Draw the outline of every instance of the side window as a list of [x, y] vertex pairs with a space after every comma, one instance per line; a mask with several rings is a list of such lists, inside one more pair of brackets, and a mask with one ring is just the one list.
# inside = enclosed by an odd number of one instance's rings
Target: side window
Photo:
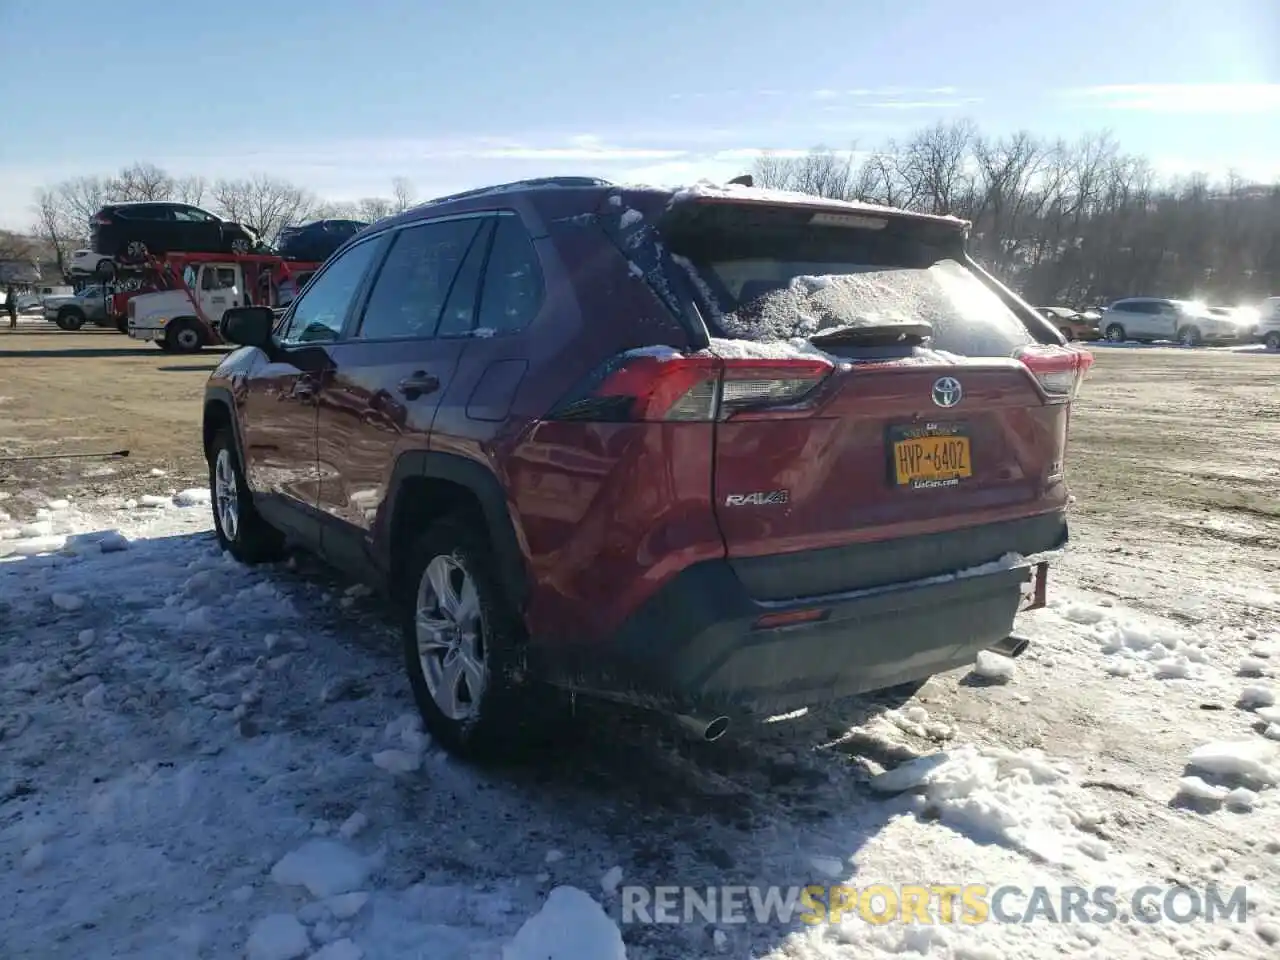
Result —
[[364, 339], [425, 338], [434, 336], [462, 265], [484, 222], [482, 217], [424, 224], [403, 229], [396, 236], [371, 291], [357, 336]]
[[502, 333], [517, 331], [528, 325], [538, 313], [542, 298], [542, 278], [537, 256], [531, 239], [517, 216], [500, 217], [496, 230], [482, 288], [477, 328]]
[[201, 289], [206, 291], [213, 290], [218, 288], [217, 279], [217, 271], [212, 266], [204, 269], [201, 275]]
[[482, 276], [497, 218], [489, 217], [475, 237], [454, 281], [453, 288], [437, 329], [437, 335], [443, 337], [469, 334], [475, 328], [477, 300], [479, 296]]
[[326, 268], [295, 303], [280, 340], [286, 343], [301, 343], [333, 340], [339, 335], [352, 300], [380, 244], [376, 238], [349, 249]]

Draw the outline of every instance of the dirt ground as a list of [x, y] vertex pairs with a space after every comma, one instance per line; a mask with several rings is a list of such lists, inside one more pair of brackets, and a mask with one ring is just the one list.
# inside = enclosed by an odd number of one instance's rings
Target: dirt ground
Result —
[[[63, 331], [46, 322], [24, 320], [16, 331], [0, 328], [0, 493], [10, 493], [16, 501], [23, 491], [38, 488], [45, 497], [59, 494], [94, 497], [164, 492], [165, 483], [178, 489], [205, 482], [206, 472], [198, 440], [203, 384], [219, 360], [222, 348], [191, 355], [172, 355], [111, 330]], [[129, 458], [117, 458], [4, 462], [4, 458], [115, 451], [129, 449]], [[158, 478], [152, 470], [164, 470], [165, 478]]]
[[[1185, 541], [1207, 537], [1236, 543], [1243, 548], [1275, 551], [1280, 514], [1280, 354], [1203, 349], [1099, 347], [1096, 362], [1075, 409], [1068, 469], [1077, 504], [1077, 520], [1097, 545], [1126, 538], [1145, 530]], [[108, 330], [72, 333], [27, 320], [16, 332], [0, 329], [0, 458], [129, 449], [129, 458], [0, 463], [0, 490], [14, 495], [37, 486], [45, 497], [62, 492], [88, 496], [135, 496], [204, 482], [205, 469], [199, 444], [199, 423], [203, 384], [223, 350], [176, 357]], [[152, 471], [165, 470], [163, 482]]]

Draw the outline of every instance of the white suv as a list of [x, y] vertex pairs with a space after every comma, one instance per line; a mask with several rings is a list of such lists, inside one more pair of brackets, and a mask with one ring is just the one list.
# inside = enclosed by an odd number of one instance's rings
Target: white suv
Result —
[[1215, 315], [1204, 305], [1193, 301], [1140, 297], [1123, 299], [1112, 304], [1101, 322], [1103, 335], [1110, 342], [1175, 340], [1192, 347], [1206, 342], [1229, 343], [1238, 342], [1248, 329], [1233, 317]]
[[1255, 339], [1263, 342], [1271, 349], [1280, 349], [1280, 297], [1269, 297], [1258, 306], [1258, 322], [1256, 326]]

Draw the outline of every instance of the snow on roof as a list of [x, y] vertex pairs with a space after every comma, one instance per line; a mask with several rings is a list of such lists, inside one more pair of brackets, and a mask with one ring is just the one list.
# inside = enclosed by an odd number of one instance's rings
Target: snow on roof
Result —
[[625, 189], [650, 190], [662, 189], [671, 194], [671, 204], [675, 203], [713, 199], [779, 204], [795, 204], [813, 207], [828, 207], [842, 211], [876, 215], [903, 216], [934, 221], [961, 227], [968, 227], [971, 222], [953, 216], [918, 213], [898, 208], [856, 201], [837, 200], [793, 191], [748, 187], [736, 184], [719, 185], [705, 180], [692, 185], [675, 188], [660, 188], [636, 185]]

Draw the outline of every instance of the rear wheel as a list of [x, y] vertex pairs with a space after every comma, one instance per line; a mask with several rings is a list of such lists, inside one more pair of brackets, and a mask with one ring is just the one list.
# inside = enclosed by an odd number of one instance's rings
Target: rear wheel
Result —
[[492, 550], [474, 518], [460, 513], [433, 523], [413, 544], [400, 586], [404, 655], [412, 691], [427, 730], [450, 752], [475, 759], [489, 759], [509, 752], [525, 741], [538, 722], [530, 712], [532, 691], [523, 683], [522, 653], [525, 635], [523, 625], [502, 588]]
[[129, 259], [133, 261], [140, 261], [146, 259], [149, 251], [145, 243], [141, 241], [130, 241], [125, 247], [125, 252]]
[[210, 475], [211, 502], [216, 536], [221, 547], [242, 563], [253, 564], [279, 559], [283, 555], [284, 539], [282, 534], [263, 520], [256, 510], [247, 487], [231, 431], [225, 428], [217, 433], [207, 452]]
[[239, 255], [250, 254], [252, 245], [249, 240], [244, 238], [236, 238], [231, 241], [230, 247], [232, 252]]
[[1267, 333], [1264, 339], [1265, 345], [1270, 349], [1280, 349], [1280, 331], [1272, 331]]
[[194, 321], [183, 319], [174, 322], [166, 328], [164, 342], [169, 350], [179, 353], [190, 353], [199, 351], [204, 346], [204, 338], [201, 330]]
[[1125, 342], [1126, 338], [1126, 333], [1122, 325], [1118, 324], [1112, 324], [1107, 326], [1104, 334], [1108, 342], [1119, 343]]
[[1179, 340], [1184, 346], [1193, 347], [1200, 345], [1202, 341], [1201, 333], [1196, 326], [1190, 326], [1183, 329], [1179, 336]]

